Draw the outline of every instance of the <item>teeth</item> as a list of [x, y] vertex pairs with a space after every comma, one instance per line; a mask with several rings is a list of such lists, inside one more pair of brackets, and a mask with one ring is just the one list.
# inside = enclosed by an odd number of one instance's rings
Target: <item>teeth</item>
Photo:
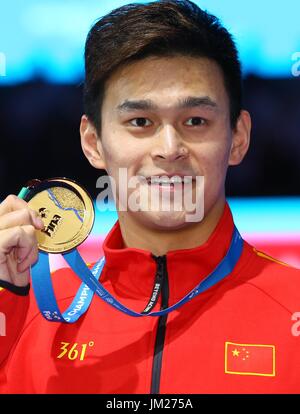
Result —
[[192, 181], [192, 177], [190, 176], [185, 176], [184, 179], [184, 183], [191, 183]]
[[186, 183], [184, 184], [193, 182], [192, 181], [192, 177], [188, 176], [184, 177], [176, 176], [170, 177], [172, 178], [166, 177], [162, 177], [154, 176], [152, 177], [147, 179], [149, 183], [154, 184], [168, 185], [172, 184], [181, 183], [179, 184]]

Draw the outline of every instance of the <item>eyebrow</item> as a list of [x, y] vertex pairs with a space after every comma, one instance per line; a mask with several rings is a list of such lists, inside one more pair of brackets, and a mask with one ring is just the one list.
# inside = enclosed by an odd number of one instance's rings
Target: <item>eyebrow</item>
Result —
[[[177, 109], [182, 109], [200, 107], [205, 107], [209, 109], [217, 109], [217, 103], [207, 96], [199, 97], [192, 96], [188, 96], [188, 97], [178, 100], [177, 104], [172, 108]], [[121, 104], [117, 106], [116, 110], [119, 112], [126, 112], [142, 110], [150, 110], [155, 111], [160, 108], [151, 100], [147, 99], [148, 100], [126, 100]]]

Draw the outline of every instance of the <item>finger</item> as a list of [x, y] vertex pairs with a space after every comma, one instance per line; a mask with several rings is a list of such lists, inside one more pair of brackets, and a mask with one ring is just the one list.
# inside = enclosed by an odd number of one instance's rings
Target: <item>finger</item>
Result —
[[36, 236], [36, 232], [35, 228], [31, 225], [24, 225], [26, 226], [21, 226], [21, 234], [16, 247], [16, 261], [17, 263], [21, 263], [28, 257], [31, 252], [33, 247], [35, 247], [37, 252], [38, 246], [38, 244]]
[[26, 226], [19, 226], [0, 231], [0, 264], [6, 262], [4, 255], [5, 256], [11, 253], [14, 249], [18, 249], [18, 254], [16, 258], [19, 262], [23, 261], [25, 257], [29, 254], [34, 244], [38, 244], [35, 235], [35, 228], [30, 225]]
[[38, 215], [38, 213], [28, 208], [24, 208], [22, 209], [13, 211], [6, 214], [0, 216], [0, 230], [2, 230], [14, 227], [28, 225], [32, 225], [41, 230], [44, 226], [42, 219]]
[[37, 217], [39, 217], [37, 212], [29, 208], [28, 203], [21, 199], [15, 195], [11, 194], [0, 204], [0, 217], [8, 213], [18, 210], [28, 209], [32, 217], [32, 219], [39, 227], [40, 223], [38, 219], [37, 221]]
[[25, 272], [30, 270], [30, 266], [32, 266], [38, 259], [38, 249], [37, 245], [34, 244], [32, 247], [31, 251], [27, 254], [22, 262], [17, 263], [17, 270], [18, 274], [21, 273]]
[[[37, 242], [35, 234], [35, 228], [30, 225], [25, 226], [20, 226], [0, 231], [0, 278], [3, 280], [11, 281], [12, 276], [24, 272], [28, 275], [26, 272], [28, 268], [28, 261], [33, 264], [37, 256]], [[18, 269], [18, 262], [21, 263], [26, 260], [26, 262]]]
[[[27, 269], [23, 272], [18, 272], [17, 267], [18, 265], [15, 260], [14, 255], [9, 255], [8, 258], [7, 262], [8, 272], [10, 276], [11, 277], [5, 279], [16, 286], [25, 286], [29, 283], [30, 277], [30, 268]], [[3, 281], [3, 277], [0, 277]]]

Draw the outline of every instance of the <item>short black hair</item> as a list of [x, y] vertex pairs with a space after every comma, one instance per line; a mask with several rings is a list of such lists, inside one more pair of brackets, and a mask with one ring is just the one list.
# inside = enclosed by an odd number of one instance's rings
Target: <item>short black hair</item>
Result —
[[241, 67], [236, 46], [231, 35], [221, 24], [218, 18], [199, 7], [190, 0], [159, 0], [143, 4], [132, 3], [113, 10], [98, 20], [89, 31], [86, 42], [85, 53], [84, 111], [99, 132], [101, 128], [101, 111], [105, 89], [105, 83], [112, 73], [119, 67], [125, 64], [151, 56], [171, 56], [182, 55], [196, 57], [206, 57], [216, 62], [222, 70], [225, 87], [229, 97], [231, 125], [234, 129], [241, 110], [242, 102], [242, 80]]

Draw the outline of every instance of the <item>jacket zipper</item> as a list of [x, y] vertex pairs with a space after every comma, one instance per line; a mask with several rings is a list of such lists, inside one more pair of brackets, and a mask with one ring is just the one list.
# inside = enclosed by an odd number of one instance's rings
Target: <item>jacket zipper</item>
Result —
[[[168, 314], [158, 317], [158, 323], [154, 351], [153, 363], [152, 368], [151, 389], [150, 394], [159, 394], [162, 363], [163, 352], [165, 339], [166, 330], [166, 326]], [[167, 269], [166, 259], [166, 255], [162, 256], [156, 256], [152, 255], [157, 264], [157, 270], [156, 279], [159, 278], [162, 280], [161, 291], [161, 310], [162, 310], [168, 307], [169, 295], [169, 287]]]

